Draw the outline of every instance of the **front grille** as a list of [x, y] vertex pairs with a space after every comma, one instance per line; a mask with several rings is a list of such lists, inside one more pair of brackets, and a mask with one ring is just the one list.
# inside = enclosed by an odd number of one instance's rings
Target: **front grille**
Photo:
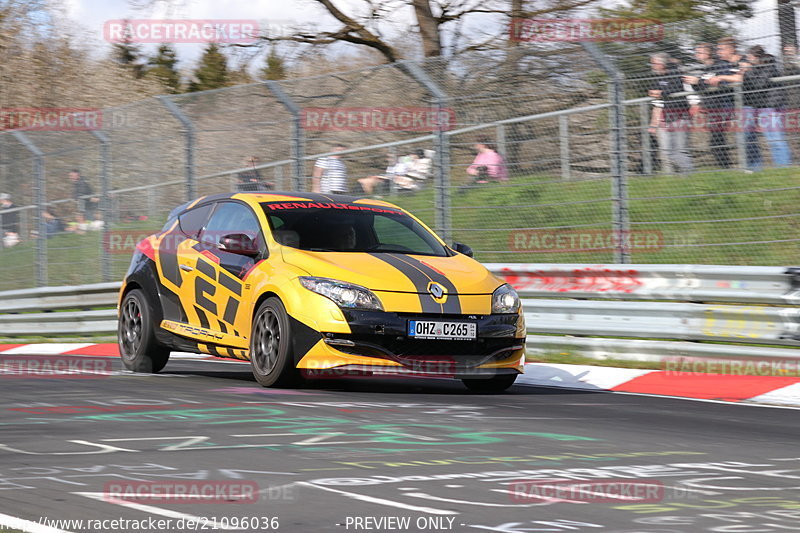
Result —
[[473, 341], [452, 340], [429, 340], [402, 338], [379, 335], [337, 335], [336, 339], [346, 339], [353, 342], [354, 346], [333, 345], [334, 348], [348, 354], [394, 360], [410, 368], [433, 365], [451, 365], [459, 368], [476, 366], [492, 360], [507, 358], [510, 350], [521, 347], [521, 341], [513, 338], [490, 338]]

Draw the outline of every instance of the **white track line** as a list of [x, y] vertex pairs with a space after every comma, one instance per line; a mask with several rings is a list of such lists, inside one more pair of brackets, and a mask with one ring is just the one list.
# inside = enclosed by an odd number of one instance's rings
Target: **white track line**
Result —
[[40, 523], [31, 521], [5, 514], [0, 513], [0, 529], [15, 529], [30, 533], [71, 533], [71, 532], [44, 525]]
[[427, 507], [416, 506], [394, 501], [361, 494], [354, 493], [306, 482], [298, 482], [297, 485], [311, 487], [340, 494], [356, 500], [414, 511], [423, 513], [439, 515], [452, 515], [459, 514], [458, 512]]

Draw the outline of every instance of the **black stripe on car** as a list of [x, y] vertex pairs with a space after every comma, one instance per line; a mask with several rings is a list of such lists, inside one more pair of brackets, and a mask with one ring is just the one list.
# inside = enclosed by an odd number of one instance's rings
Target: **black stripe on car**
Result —
[[422, 313], [444, 313], [443, 306], [435, 301], [432, 296], [428, 291], [428, 284], [432, 280], [421, 271], [399, 257], [388, 253], [372, 253], [371, 255], [395, 268], [408, 278], [414, 285], [420, 301]]
[[403, 260], [421, 271], [433, 281], [440, 284], [446, 288], [448, 298], [443, 304], [443, 313], [450, 314], [461, 314], [460, 301], [457, 294], [457, 290], [454, 284], [444, 275], [423, 262], [407, 255], [399, 255]]
[[206, 313], [200, 308], [196, 306], [195, 305], [195, 310], [199, 319], [201, 327], [205, 329], [209, 329], [209, 322]]

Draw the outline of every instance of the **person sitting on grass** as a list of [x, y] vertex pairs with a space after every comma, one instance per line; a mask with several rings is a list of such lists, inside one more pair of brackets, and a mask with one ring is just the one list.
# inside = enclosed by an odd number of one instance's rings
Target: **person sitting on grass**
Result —
[[387, 168], [385, 174], [369, 176], [358, 180], [365, 194], [369, 195], [373, 195], [378, 185], [383, 184], [391, 184], [393, 181], [397, 183], [397, 179], [405, 176], [408, 171], [406, 163], [399, 162], [396, 156], [392, 154], [387, 154]]
[[508, 171], [504, 159], [494, 148], [490, 140], [486, 137], [479, 137], [475, 144], [475, 148], [478, 152], [472, 164], [467, 168], [466, 172], [473, 177], [473, 183], [478, 184], [484, 184], [490, 181], [499, 182], [503, 182], [508, 180]]

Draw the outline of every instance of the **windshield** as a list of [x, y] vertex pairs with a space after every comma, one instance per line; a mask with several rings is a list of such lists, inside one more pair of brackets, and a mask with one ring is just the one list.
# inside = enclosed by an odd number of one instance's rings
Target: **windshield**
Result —
[[281, 203], [277, 202], [266, 202], [261, 204], [267, 217], [275, 240], [284, 245], [304, 250], [342, 252], [393, 252], [420, 255], [447, 256], [449, 252], [435, 237], [413, 218], [395, 209], [351, 204], [339, 204], [304, 202]]

